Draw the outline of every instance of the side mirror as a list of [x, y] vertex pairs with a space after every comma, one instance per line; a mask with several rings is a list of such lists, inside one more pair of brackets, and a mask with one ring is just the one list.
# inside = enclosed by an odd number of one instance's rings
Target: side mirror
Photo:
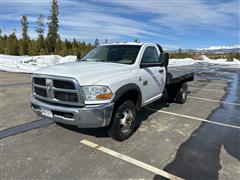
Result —
[[79, 51], [76, 56], [77, 57], [76, 61], [80, 61], [81, 59], [81, 53]]
[[169, 54], [167, 53], [161, 53], [159, 57], [159, 64], [160, 62], [161, 66], [166, 67], [168, 66], [169, 60]]

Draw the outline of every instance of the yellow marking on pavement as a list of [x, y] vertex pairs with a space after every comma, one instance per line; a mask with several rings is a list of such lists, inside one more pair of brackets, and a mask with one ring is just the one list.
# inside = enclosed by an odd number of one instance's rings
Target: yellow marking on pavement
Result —
[[150, 165], [135, 159], [117, 152], [99, 145], [94, 143], [87, 140], [82, 140], [81, 143], [93, 148], [100, 151], [117, 158], [125, 161], [129, 163], [144, 169], [159, 175], [163, 177], [167, 178], [171, 180], [182, 180], [182, 178], [176, 176], [162, 170]]
[[234, 103], [223, 101], [210, 99], [204, 98], [195, 97], [191, 96], [188, 96], [188, 98], [193, 99], [205, 101], [215, 102], [220, 103], [232, 105], [235, 105], [240, 106], [240, 103]]
[[190, 119], [194, 119], [194, 120], [206, 122], [214, 124], [223, 126], [228, 127], [239, 129], [240, 129], [240, 127], [238, 126], [236, 126], [228, 124], [221, 123], [217, 122], [204, 119], [195, 117], [182, 114], [175, 113], [161, 110], [157, 110], [152, 108], [147, 108], [150, 110], [166, 114], [177, 116], [186, 118]]

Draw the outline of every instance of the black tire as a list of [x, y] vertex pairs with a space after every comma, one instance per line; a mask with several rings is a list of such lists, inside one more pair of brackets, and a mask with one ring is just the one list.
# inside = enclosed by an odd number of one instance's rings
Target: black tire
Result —
[[[117, 141], [123, 141], [129, 138], [136, 130], [139, 125], [139, 124], [136, 119], [136, 107], [132, 100], [128, 100], [124, 102], [119, 104], [118, 106], [117, 103], [112, 117], [112, 122], [109, 128], [108, 135]], [[131, 119], [131, 123], [126, 123], [130, 125], [128, 125], [128, 128], [124, 126], [123, 125], [123, 120], [126, 122], [128, 122], [125, 120], [129, 118], [126, 118], [124, 112], [125, 114], [126, 112], [128, 117], [128, 113], [132, 115], [130, 119]], [[130, 112], [132, 113], [129, 113]]]
[[185, 103], [187, 99], [187, 95], [188, 91], [187, 84], [185, 81], [184, 83], [182, 83], [177, 92], [176, 98], [176, 102], [180, 104], [184, 104]]
[[175, 101], [176, 99], [177, 93], [177, 91], [178, 93], [177, 88], [171, 88], [167, 89], [167, 91], [168, 103], [171, 103]]

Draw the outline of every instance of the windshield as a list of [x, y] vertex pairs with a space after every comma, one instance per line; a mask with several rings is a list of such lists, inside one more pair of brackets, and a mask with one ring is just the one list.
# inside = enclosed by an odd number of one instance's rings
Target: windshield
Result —
[[133, 45], [109, 45], [105, 46], [100, 46], [95, 48], [85, 55], [81, 60], [81, 61], [96, 62], [109, 62], [114, 63], [129, 64], [133, 64], [135, 61], [141, 46]]

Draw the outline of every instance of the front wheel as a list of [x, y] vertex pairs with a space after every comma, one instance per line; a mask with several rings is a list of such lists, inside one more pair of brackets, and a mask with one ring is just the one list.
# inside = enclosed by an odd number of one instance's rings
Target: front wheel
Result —
[[136, 107], [132, 100], [128, 100], [124, 102], [116, 107], [115, 112], [113, 115], [112, 123], [108, 132], [109, 136], [111, 136], [114, 140], [119, 141], [123, 141], [127, 139], [134, 133], [137, 128], [138, 124], [136, 118]]

